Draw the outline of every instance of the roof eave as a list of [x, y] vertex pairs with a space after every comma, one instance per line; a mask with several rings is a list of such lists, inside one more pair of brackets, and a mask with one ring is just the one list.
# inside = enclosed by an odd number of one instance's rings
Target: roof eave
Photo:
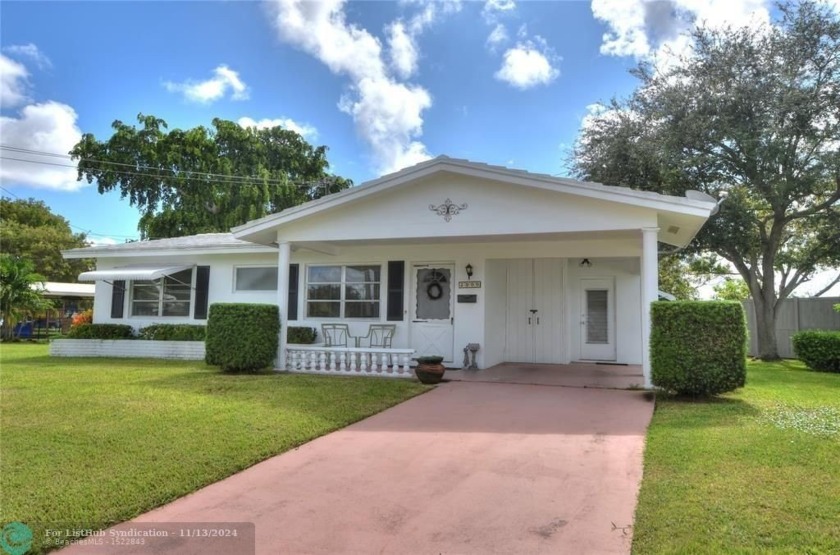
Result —
[[118, 250], [114, 249], [98, 249], [94, 247], [78, 249], [72, 249], [61, 251], [62, 256], [67, 259], [103, 258], [163, 256], [174, 256], [216, 254], [247, 254], [270, 253], [276, 252], [276, 248], [266, 245], [253, 244], [240, 247], [229, 246], [225, 247], [185, 248], [164, 248], [139, 250], [133, 249]]

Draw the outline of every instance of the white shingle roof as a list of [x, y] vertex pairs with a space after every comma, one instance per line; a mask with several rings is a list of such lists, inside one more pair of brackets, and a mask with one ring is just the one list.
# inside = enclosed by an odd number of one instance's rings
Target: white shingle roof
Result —
[[62, 254], [78, 257], [73, 255], [85, 255], [83, 257], [106, 256], [111, 253], [116, 254], [139, 253], [166, 250], [176, 252], [180, 250], [210, 250], [247, 248], [251, 249], [260, 248], [268, 250], [268, 247], [260, 247], [251, 242], [237, 239], [230, 233], [209, 233], [188, 236], [142, 241], [111, 245], [106, 245], [66, 250]]

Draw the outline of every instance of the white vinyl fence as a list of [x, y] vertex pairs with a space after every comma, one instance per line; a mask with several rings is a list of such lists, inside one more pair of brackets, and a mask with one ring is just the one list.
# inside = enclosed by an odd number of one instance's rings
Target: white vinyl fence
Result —
[[[840, 313], [833, 310], [833, 305], [840, 302], [840, 297], [822, 297], [818, 298], [790, 298], [783, 301], [778, 312], [776, 324], [777, 347], [780, 356], [784, 358], [795, 358], [791, 340], [792, 335], [799, 331], [815, 329], [824, 330], [840, 330]], [[749, 335], [749, 355], [755, 357], [758, 353], [756, 327], [753, 300], [747, 300], [743, 302], [747, 320]]]

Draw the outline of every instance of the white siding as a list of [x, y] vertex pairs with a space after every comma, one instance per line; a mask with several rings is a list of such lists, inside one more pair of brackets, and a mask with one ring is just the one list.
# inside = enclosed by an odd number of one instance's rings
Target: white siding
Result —
[[[657, 225], [657, 213], [654, 209], [637, 207], [547, 190], [531, 189], [526, 191], [506, 183], [443, 173], [428, 180], [352, 202], [278, 227], [279, 234], [287, 241], [339, 241], [349, 238], [359, 241], [402, 238], [412, 240], [420, 238], [484, 237], [489, 239], [511, 235], [574, 232], [601, 232], [609, 230], [637, 230], [642, 227]], [[454, 205], [468, 205], [448, 222], [429, 207], [442, 205], [449, 198]]]
[[[382, 264], [381, 310], [379, 320], [348, 320], [352, 335], [366, 335], [370, 323], [386, 323], [387, 262], [391, 260], [406, 261], [403, 320], [396, 322], [397, 330], [393, 344], [394, 348], [406, 348], [410, 343], [411, 264], [416, 263], [453, 263], [455, 270], [455, 294], [476, 294], [478, 302], [474, 304], [454, 303], [454, 348], [456, 365], [463, 360], [463, 348], [469, 343], [481, 343], [477, 361], [481, 368], [504, 361], [505, 305], [505, 266], [498, 263], [500, 259], [569, 258], [565, 290], [569, 335], [564, 349], [574, 361], [577, 357], [579, 327], [577, 315], [577, 281], [579, 276], [578, 259], [587, 257], [594, 262], [589, 273], [616, 276], [618, 361], [637, 365], [641, 359], [639, 327], [639, 292], [638, 259], [617, 258], [623, 256], [638, 257], [641, 251], [638, 238], [572, 239], [567, 240], [418, 244], [388, 244], [365, 246], [338, 245], [338, 254], [332, 256], [302, 249], [292, 252], [292, 263], [300, 264], [298, 307], [299, 320], [289, 322], [289, 326], [310, 326], [320, 330], [321, 323], [334, 320], [307, 319], [305, 311], [306, 264]], [[209, 304], [220, 302], [249, 302], [277, 304], [277, 292], [234, 292], [234, 267], [241, 265], [275, 265], [278, 259], [270, 254], [227, 254], [186, 257], [173, 253], [173, 258], [201, 265], [210, 265]], [[125, 319], [110, 319], [111, 285], [97, 281], [93, 320], [98, 323], [123, 323], [138, 328], [154, 323], [179, 323], [206, 324], [205, 320], [186, 318], [139, 318], [130, 316], [129, 295], [126, 296]], [[104, 269], [131, 264], [166, 261], [161, 257], [99, 259], [97, 268]], [[481, 289], [457, 289], [457, 282], [467, 280], [465, 266], [469, 263], [474, 267], [473, 280], [482, 281]]]
[[580, 278], [615, 278], [615, 320], [616, 342], [616, 362], [627, 364], [642, 364], [640, 304], [641, 289], [639, 258], [599, 258], [594, 254], [587, 256], [592, 264], [589, 268], [579, 266], [580, 258], [569, 259], [567, 268], [568, 284], [567, 290], [568, 302], [569, 343], [571, 360], [580, 359], [581, 324], [581, 311]]
[[[276, 266], [278, 260], [272, 254], [214, 255], [198, 255], [187, 258], [179, 255], [177, 251], [170, 257], [101, 258], [97, 262], [97, 269], [102, 270], [122, 266], [148, 263], [169, 262], [175, 260], [188, 264], [193, 263], [197, 266], [210, 266], [209, 291], [208, 304], [216, 302], [246, 302], [276, 304], [277, 295], [274, 291], [234, 292], [234, 267], [241, 265], [261, 265]], [[120, 319], [110, 318], [111, 310], [112, 284], [97, 280], [94, 301], [93, 322], [98, 323], [113, 323], [126, 324], [138, 329], [154, 323], [191, 324], [205, 325], [207, 320], [195, 320], [192, 316], [195, 302], [191, 303], [191, 312], [189, 317], [131, 317], [130, 286], [126, 292], [124, 303], [124, 317]]]

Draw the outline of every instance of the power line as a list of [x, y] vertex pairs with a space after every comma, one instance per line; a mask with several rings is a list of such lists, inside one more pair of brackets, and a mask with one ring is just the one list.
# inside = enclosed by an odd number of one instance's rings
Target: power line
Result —
[[4, 191], [10, 195], [16, 198], [20, 199], [20, 197], [16, 194], [9, 190], [3, 187], [0, 187], [0, 190]]
[[[290, 181], [279, 181], [267, 179], [263, 181], [259, 178], [254, 178], [255, 184], [260, 185], [264, 183], [268, 185], [293, 185], [298, 188], [303, 187], [322, 187], [328, 183], [326, 181], [316, 182], [313, 181], [296, 184]], [[180, 177], [175, 175], [168, 175], [154, 174], [143, 172], [132, 172], [125, 170], [118, 170], [106, 168], [106, 171], [119, 175], [141, 177], [151, 177], [157, 179], [162, 179], [170, 177]], [[9, 156], [0, 156], [0, 160], [12, 160], [29, 164], [39, 164], [49, 166], [57, 166], [63, 168], [75, 168], [77, 167], [69, 164], [58, 164], [54, 162], [48, 162], [41, 160], [28, 160], [24, 158], [16, 158]], [[211, 179], [214, 185], [249, 185], [249, 181], [230, 181], [211, 178], [206, 179]], [[205, 179], [200, 175], [197, 177], [183, 176], [187, 180]], [[191, 173], [188, 170], [183, 173]]]
[[[93, 235], [103, 237], [110, 237], [128, 239], [138, 239], [140, 238], [139, 234], [129, 236], [116, 234], [104, 233], [95, 232], [72, 224], [68, 220], [67, 225], [70, 227], [81, 231], [89, 235]], [[0, 190], [18, 199], [21, 199], [21, 197], [13, 192], [9, 190], [4, 187], [0, 186]]]
[[[314, 185], [321, 185], [330, 180], [326, 179], [306, 181], [282, 180], [267, 178], [260, 176], [244, 176], [220, 174], [190, 170], [181, 170], [180, 173], [192, 174], [199, 178], [214, 179], [214, 183], [225, 184], [248, 184], [255, 181], [262, 183], [280, 185], [293, 185], [297, 187], [310, 187]], [[28, 154], [38, 156], [59, 158], [72, 161], [72, 156], [58, 153], [30, 149], [0, 144], [0, 149], [21, 154]], [[146, 169], [156, 171], [173, 171], [153, 166], [123, 163], [89, 158], [80, 158], [79, 161], [115, 166], [126, 167], [139, 170]], [[77, 169], [77, 165], [69, 164], [60, 164], [52, 162], [6, 157], [0, 157], [0, 159], [5, 159], [23, 162], [71, 168]], [[145, 172], [129, 172], [122, 170], [114, 170], [105, 168], [109, 171], [120, 174], [162, 178], [163, 177], [178, 177], [175, 175], [150, 174]]]

